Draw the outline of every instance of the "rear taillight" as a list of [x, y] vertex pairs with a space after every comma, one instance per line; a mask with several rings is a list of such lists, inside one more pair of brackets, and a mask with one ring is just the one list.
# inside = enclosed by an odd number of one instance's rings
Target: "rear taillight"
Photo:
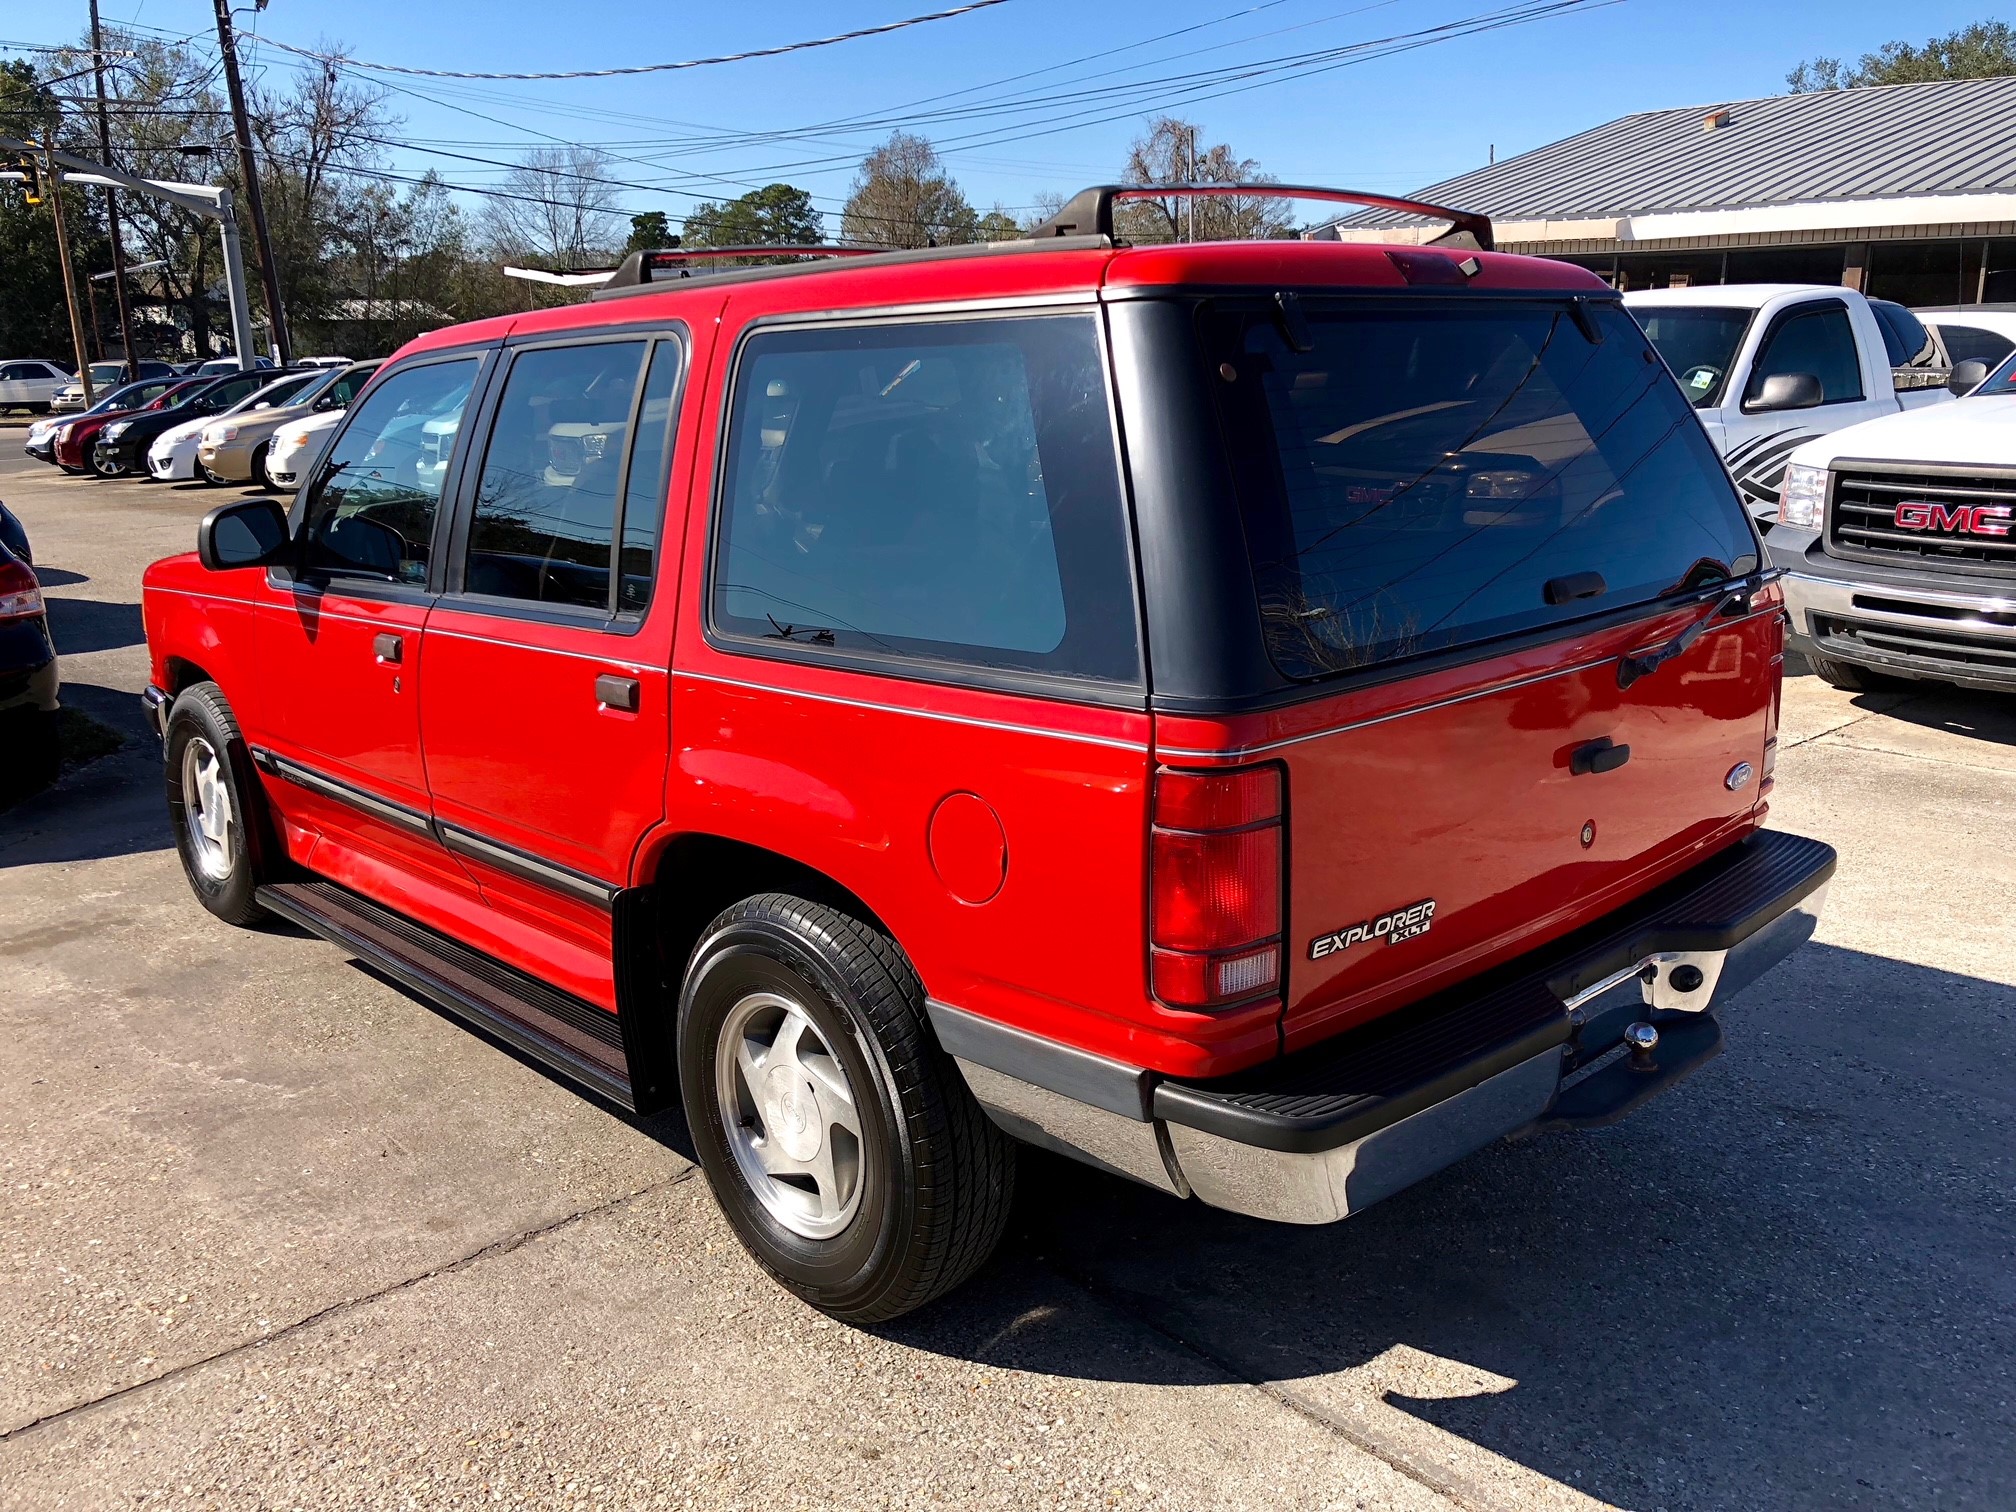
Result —
[[0, 549], [0, 583], [0, 622], [39, 617], [46, 611], [36, 575], [26, 566]]
[[1280, 768], [1266, 766], [1212, 773], [1161, 771], [1156, 775], [1151, 845], [1150, 932], [1153, 989], [1157, 999], [1173, 1007], [1200, 1009], [1227, 1007], [1279, 992], [1281, 982], [1283, 914], [1283, 794]]

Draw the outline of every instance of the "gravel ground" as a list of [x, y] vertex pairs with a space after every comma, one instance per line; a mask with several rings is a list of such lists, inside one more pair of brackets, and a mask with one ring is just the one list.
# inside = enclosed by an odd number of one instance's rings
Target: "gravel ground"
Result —
[[849, 1506], [1408, 1508], [2006, 1507], [2016, 1472], [2016, 1290], [2009, 1170], [2016, 1147], [2016, 962], [2006, 902], [2016, 875], [2016, 700], [1947, 692], [1849, 698], [1802, 674], [1790, 682], [1775, 820], [1843, 852], [1821, 939], [1736, 1005], [1727, 1055], [1616, 1130], [1503, 1144], [1339, 1227], [1287, 1229], [1179, 1203], [1046, 1157], [1029, 1160], [1014, 1230], [996, 1263], [948, 1303], [873, 1333], [834, 1326], [764, 1280], [714, 1211], [677, 1116], [640, 1122], [583, 1097], [303, 935], [230, 931], [187, 898], [160, 811], [158, 767], [134, 699], [146, 676], [136, 595], [145, 562], [186, 546], [217, 490], [62, 478], [19, 457], [17, 425], [0, 422], [0, 492], [35, 535], [72, 704], [125, 733], [129, 743], [0, 818], [0, 1507]]

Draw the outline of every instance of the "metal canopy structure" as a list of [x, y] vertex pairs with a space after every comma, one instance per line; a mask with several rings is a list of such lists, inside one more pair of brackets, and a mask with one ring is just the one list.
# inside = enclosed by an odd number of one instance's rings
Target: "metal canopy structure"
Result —
[[223, 252], [234, 349], [242, 370], [254, 367], [256, 355], [242, 251], [229, 188], [138, 178], [100, 163], [18, 139], [0, 135], [0, 151], [36, 155], [60, 165], [62, 182], [124, 189], [171, 203], [218, 223]]

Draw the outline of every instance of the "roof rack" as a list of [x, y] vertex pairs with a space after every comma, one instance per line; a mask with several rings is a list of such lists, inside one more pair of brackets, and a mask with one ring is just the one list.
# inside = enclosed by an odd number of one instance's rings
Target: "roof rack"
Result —
[[692, 262], [733, 258], [797, 256], [839, 258], [879, 255], [895, 249], [874, 245], [799, 244], [775, 243], [685, 248], [681, 247], [641, 250], [630, 254], [605, 282], [604, 289], [624, 288], [652, 283], [655, 270]]
[[1114, 238], [1113, 206], [1118, 200], [1175, 197], [1271, 197], [1322, 200], [1414, 214], [1451, 222], [1451, 230], [1435, 240], [1439, 244], [1466, 245], [1481, 252], [1495, 249], [1492, 221], [1486, 215], [1394, 196], [1328, 187], [1271, 183], [1208, 182], [1149, 185], [1101, 185], [1082, 190], [1028, 234], [1030, 239], [1089, 234]]

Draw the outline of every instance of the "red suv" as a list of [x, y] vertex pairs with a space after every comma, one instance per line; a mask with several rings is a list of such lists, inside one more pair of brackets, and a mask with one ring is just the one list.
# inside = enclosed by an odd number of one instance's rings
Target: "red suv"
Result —
[[1456, 225], [1442, 244], [1385, 247], [1328, 241], [1126, 246], [1110, 188], [1086, 191], [1027, 241], [769, 265], [689, 278], [686, 253], [637, 253], [592, 302], [434, 331], [395, 355], [353, 405], [292, 506], [238, 501], [204, 519], [197, 552], [151, 568], [144, 605], [175, 837], [197, 897], [227, 921], [290, 918], [626, 1108], [683, 1107], [712, 1190], [752, 1253], [795, 1293], [850, 1321], [895, 1317], [969, 1276], [1004, 1229], [1020, 1141], [1225, 1209], [1302, 1224], [1338, 1220], [1513, 1130], [1611, 1122], [1715, 1055], [1721, 1003], [1811, 934], [1834, 855], [1822, 844], [1761, 828], [1771, 784], [1785, 617], [1751, 523], [1684, 396], [1612, 291], [1572, 265], [1493, 254], [1483, 218], [1411, 205]]

